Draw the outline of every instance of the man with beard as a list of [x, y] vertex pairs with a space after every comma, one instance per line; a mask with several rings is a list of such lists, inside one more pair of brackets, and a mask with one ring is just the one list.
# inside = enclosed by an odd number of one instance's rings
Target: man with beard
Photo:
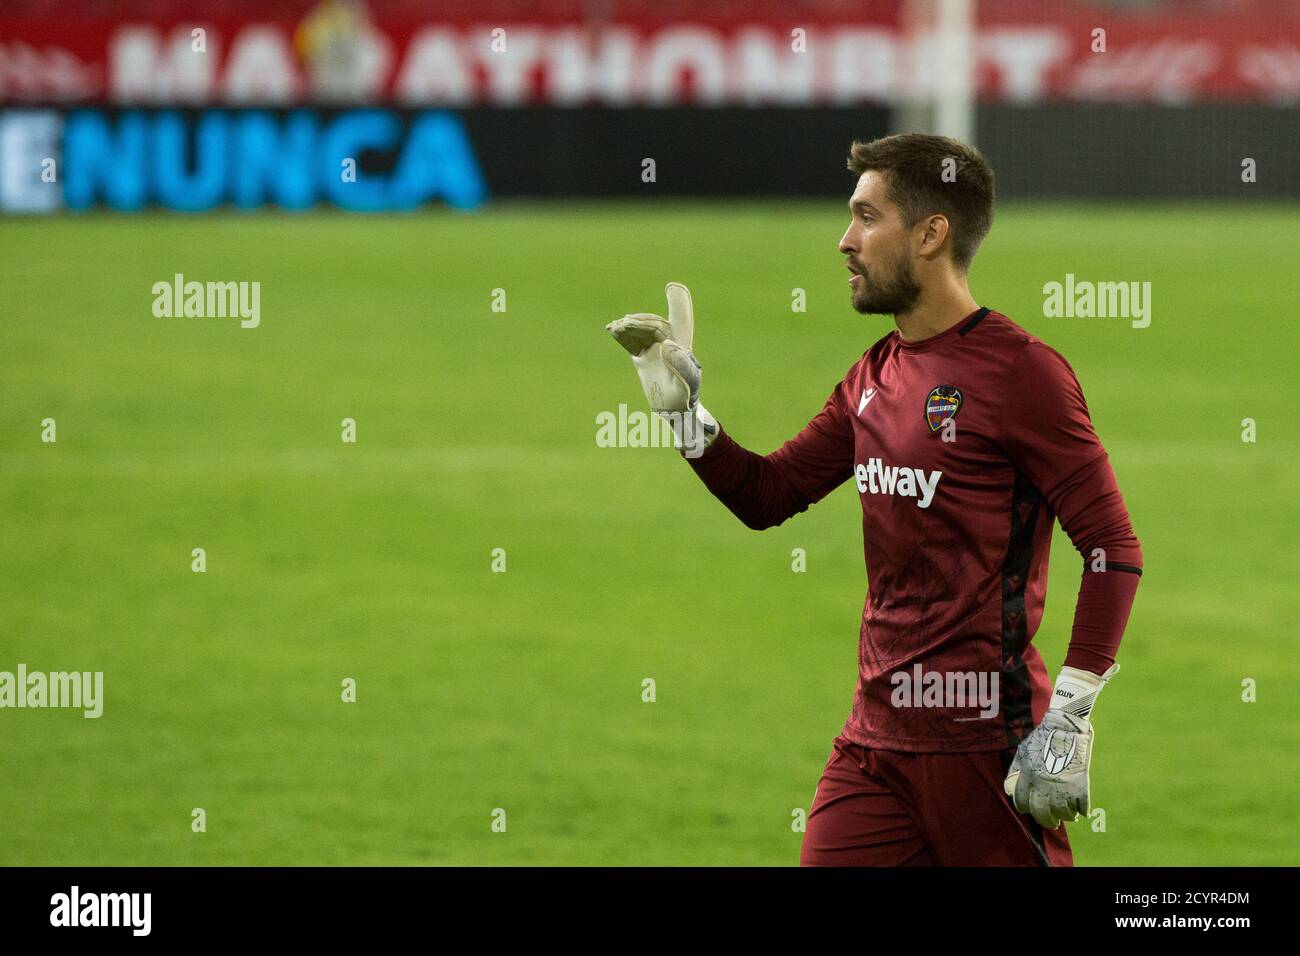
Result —
[[[1064, 823], [1089, 814], [1090, 712], [1099, 690], [1118, 669], [1115, 659], [1141, 574], [1142, 555], [1105, 450], [1094, 431], [1079, 383], [1063, 357], [1000, 313], [979, 306], [967, 286], [968, 269], [993, 220], [993, 171], [976, 149], [944, 137], [906, 134], [851, 145], [849, 168], [860, 176], [849, 203], [853, 220], [838, 244], [850, 274], [851, 305], [862, 314], [891, 314], [897, 328], [873, 345], [835, 387], [820, 413], [778, 450], [763, 457], [740, 446], [699, 403], [700, 368], [690, 351], [694, 320], [689, 292], [676, 282], [668, 286], [669, 318], [632, 314], [606, 327], [631, 354], [653, 410], [665, 416], [688, 417], [701, 448], [687, 459], [710, 491], [750, 528], [759, 530], [780, 524], [852, 479], [860, 496], [868, 586], [859, 636], [859, 678], [850, 717], [835, 742], [814, 799], [800, 857], [804, 865], [1073, 865]], [[1085, 559], [1071, 641], [1054, 687], [1032, 640], [1043, 614], [1051, 533], [1056, 518]]]

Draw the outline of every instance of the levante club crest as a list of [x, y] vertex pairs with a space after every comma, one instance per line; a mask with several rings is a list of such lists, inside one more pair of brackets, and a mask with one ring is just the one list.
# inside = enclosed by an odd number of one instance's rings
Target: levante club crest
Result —
[[931, 431], [937, 431], [950, 418], [955, 418], [963, 404], [963, 396], [959, 389], [951, 385], [940, 385], [932, 389], [928, 394], [925, 405], [925, 417]]

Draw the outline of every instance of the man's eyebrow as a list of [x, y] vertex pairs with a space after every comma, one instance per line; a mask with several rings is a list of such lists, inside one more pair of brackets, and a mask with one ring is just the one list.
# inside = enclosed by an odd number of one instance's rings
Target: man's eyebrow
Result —
[[855, 201], [850, 201], [849, 206], [851, 212], [856, 212], [860, 210], [868, 210], [874, 213], [879, 211], [866, 200], [857, 200]]

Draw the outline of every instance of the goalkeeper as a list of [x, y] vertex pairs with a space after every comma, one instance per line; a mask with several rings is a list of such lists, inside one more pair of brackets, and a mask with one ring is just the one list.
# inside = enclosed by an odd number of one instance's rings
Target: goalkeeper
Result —
[[[777, 526], [851, 480], [860, 498], [868, 584], [859, 637], [859, 676], [851, 712], [833, 747], [813, 800], [800, 858], [803, 865], [1073, 865], [1064, 823], [1090, 814], [1091, 713], [1102, 687], [1120, 670], [1115, 658], [1141, 576], [1142, 554], [1105, 450], [1095, 433], [1077, 377], [1062, 356], [998, 312], [979, 307], [967, 287], [968, 267], [993, 222], [993, 172], [977, 150], [945, 137], [907, 134], [852, 145], [849, 166], [859, 177], [849, 204], [853, 219], [840, 241], [855, 311], [892, 316], [895, 327], [853, 365], [806, 427], [770, 455], [743, 449], [700, 404], [700, 367], [693, 356], [694, 314], [686, 287], [670, 283], [668, 319], [639, 312], [606, 327], [631, 356], [652, 408], [674, 423], [685, 457], [708, 489], [750, 529]], [[1084, 560], [1071, 640], [1054, 686], [1032, 641], [1043, 615], [1052, 527], [1057, 519]]]

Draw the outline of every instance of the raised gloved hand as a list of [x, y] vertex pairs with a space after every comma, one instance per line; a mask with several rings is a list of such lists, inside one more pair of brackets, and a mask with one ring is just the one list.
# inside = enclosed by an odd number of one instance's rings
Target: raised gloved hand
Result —
[[689, 290], [681, 283], [671, 282], [666, 286], [669, 319], [650, 313], [629, 314], [607, 325], [606, 329], [630, 354], [651, 409], [669, 422], [677, 436], [679, 448], [689, 456], [701, 454], [718, 432], [717, 422], [699, 403], [701, 367], [691, 351], [694, 328], [693, 307]]

